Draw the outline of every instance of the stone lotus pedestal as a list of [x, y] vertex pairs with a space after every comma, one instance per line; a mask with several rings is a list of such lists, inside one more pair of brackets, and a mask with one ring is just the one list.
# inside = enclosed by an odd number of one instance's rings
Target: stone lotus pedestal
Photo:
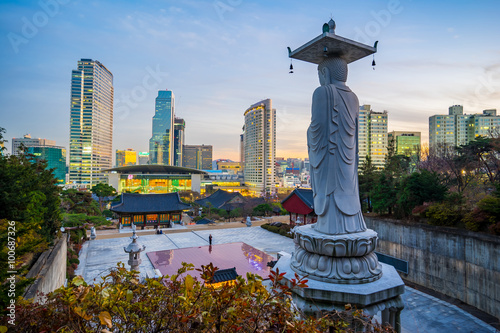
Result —
[[380, 314], [381, 323], [388, 323], [400, 333], [400, 313], [404, 307], [403, 302], [400, 295], [404, 293], [404, 284], [394, 267], [379, 263], [375, 253], [378, 237], [375, 231], [368, 229], [364, 231], [354, 233], [337, 235], [329, 235], [314, 230], [314, 225], [305, 225], [294, 229], [295, 252], [291, 255], [287, 254], [281, 256], [275, 266], [281, 273], [285, 272], [284, 281], [290, 286], [290, 280], [295, 278], [295, 272], [301, 277], [307, 276], [308, 282], [306, 288], [296, 288], [292, 290], [293, 300], [297, 307], [306, 314], [317, 315], [323, 311], [344, 310], [347, 303], [358, 309], [362, 309], [366, 315], [373, 316]]

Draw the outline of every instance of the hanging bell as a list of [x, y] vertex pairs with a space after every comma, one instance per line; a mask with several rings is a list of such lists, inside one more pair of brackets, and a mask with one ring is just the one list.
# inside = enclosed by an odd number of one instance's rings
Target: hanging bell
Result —
[[372, 62], [373, 70], [375, 70], [375, 68], [376, 64], [374, 58]]
[[289, 73], [293, 73], [293, 66], [294, 65], [290, 64], [290, 68], [288, 69], [290, 69]]

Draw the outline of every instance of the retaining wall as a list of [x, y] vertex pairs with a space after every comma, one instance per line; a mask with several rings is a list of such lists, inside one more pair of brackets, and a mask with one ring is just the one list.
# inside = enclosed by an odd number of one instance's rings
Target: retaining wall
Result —
[[28, 287], [25, 292], [24, 298], [28, 299], [35, 298], [36, 301], [44, 301], [36, 294], [39, 292], [46, 294], [64, 285], [66, 277], [67, 255], [67, 246], [66, 237], [61, 237], [52, 248], [44, 252], [38, 259], [27, 275], [27, 278], [36, 278], [33, 284]]
[[378, 234], [379, 240], [377, 251], [409, 262], [409, 274], [400, 274], [404, 279], [460, 300], [500, 319], [500, 237], [467, 231], [421, 224], [408, 223], [399, 221], [378, 219], [365, 217], [368, 228], [375, 230]]

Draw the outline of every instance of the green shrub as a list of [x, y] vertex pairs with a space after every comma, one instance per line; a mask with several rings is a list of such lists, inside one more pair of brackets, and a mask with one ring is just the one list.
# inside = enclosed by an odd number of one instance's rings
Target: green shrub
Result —
[[294, 236], [289, 233], [292, 227], [291, 226], [287, 224], [283, 224], [279, 227], [277, 226], [273, 226], [268, 223], [265, 224], [261, 226], [261, 227], [271, 232], [279, 234], [286, 237], [293, 238]]
[[425, 214], [428, 219], [428, 223], [433, 225], [440, 226], [456, 226], [462, 219], [463, 215], [460, 209], [446, 203], [437, 203], [430, 206], [429, 207]]
[[79, 259], [78, 259], [73, 258], [69, 260], [70, 265], [71, 264], [76, 263], [78, 266], [80, 262]]

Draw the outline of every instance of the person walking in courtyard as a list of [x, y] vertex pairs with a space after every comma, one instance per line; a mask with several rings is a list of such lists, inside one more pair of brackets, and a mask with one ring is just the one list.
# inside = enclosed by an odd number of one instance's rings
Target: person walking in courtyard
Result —
[[209, 238], [209, 245], [212, 245], [212, 236], [210, 233]]

